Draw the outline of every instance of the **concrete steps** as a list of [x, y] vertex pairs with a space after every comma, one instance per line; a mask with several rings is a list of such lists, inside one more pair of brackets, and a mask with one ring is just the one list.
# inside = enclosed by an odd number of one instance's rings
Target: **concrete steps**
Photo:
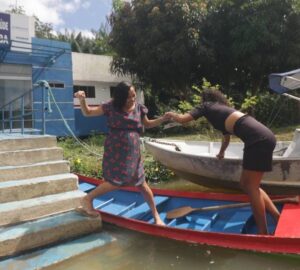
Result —
[[78, 178], [76, 175], [69, 173], [59, 174], [47, 176], [28, 179], [24, 179], [16, 180], [12, 181], [0, 182], [0, 203], [4, 203], [8, 202], [25, 200], [38, 197], [59, 193], [70, 191], [78, 189]]
[[101, 218], [88, 218], [75, 212], [74, 209], [80, 206], [80, 199], [86, 194], [78, 189], [78, 179], [76, 175], [70, 173], [69, 161], [63, 160], [63, 152], [57, 145], [55, 137], [51, 136], [29, 135], [14, 135], [9, 136], [0, 134], [0, 263], [18, 254], [28, 253], [37, 248], [55, 244], [64, 240], [76, 238], [100, 230], [102, 225]]
[[0, 226], [19, 223], [25, 221], [31, 220], [72, 210], [80, 206], [80, 200], [84, 195], [85, 193], [78, 190], [74, 191], [67, 192], [30, 199], [26, 200], [4, 203], [0, 204]]
[[63, 158], [63, 151], [61, 148], [57, 147], [51, 147], [53, 148], [48, 148], [30, 149], [0, 152], [0, 165], [3, 166], [17, 166], [36, 163], [49, 161], [62, 160]]
[[0, 228], [0, 257], [7, 256], [20, 253], [27, 250], [31, 250], [42, 246], [46, 246], [54, 242], [63, 242], [64, 240], [78, 236], [78, 234], [83, 235], [93, 232], [99, 231], [101, 228], [101, 218], [92, 218], [84, 217], [73, 211], [69, 212], [36, 220], [8, 227]]
[[28, 149], [35, 149], [47, 147], [56, 147], [57, 145], [56, 137], [52, 136], [47, 136], [37, 135], [33, 136], [27, 135], [20, 135], [18, 136], [10, 135], [9, 134], [5, 136], [4, 135], [0, 136], [0, 152], [8, 151], [12, 151], [16, 150], [16, 151]]
[[38, 250], [22, 255], [0, 261], [0, 269], [7, 270], [29, 270], [48, 269], [49, 266], [53, 266], [54, 264], [58, 264], [66, 260], [69, 260], [83, 253], [93, 250], [97, 249], [97, 252], [101, 252], [102, 247], [116, 240], [110, 234], [103, 232], [99, 233], [94, 233], [62, 243], [58, 245], [49, 247], [42, 248]]
[[58, 174], [61, 174], [70, 172], [69, 162], [65, 160], [59, 160], [57, 161], [51, 161], [31, 164], [18, 166], [1, 166], [0, 169], [0, 182], [2, 182], [21, 179], [26, 179], [38, 177], [47, 176]]

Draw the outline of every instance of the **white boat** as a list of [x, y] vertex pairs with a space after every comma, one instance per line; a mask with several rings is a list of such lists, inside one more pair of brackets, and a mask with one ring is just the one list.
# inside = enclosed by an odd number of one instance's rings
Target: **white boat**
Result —
[[[210, 186], [216, 186], [228, 188], [239, 188], [239, 180], [242, 169], [242, 161], [244, 144], [241, 142], [231, 142], [226, 151], [224, 159], [220, 160], [215, 157], [220, 148], [220, 142], [170, 140], [145, 138], [144, 142], [146, 149], [152, 154], [154, 158], [173, 171], [181, 178], [201, 185]], [[290, 142], [286, 141], [277, 142], [273, 157], [273, 170], [264, 174], [262, 182], [262, 187], [271, 194], [300, 194], [300, 129], [295, 129], [294, 140]]]

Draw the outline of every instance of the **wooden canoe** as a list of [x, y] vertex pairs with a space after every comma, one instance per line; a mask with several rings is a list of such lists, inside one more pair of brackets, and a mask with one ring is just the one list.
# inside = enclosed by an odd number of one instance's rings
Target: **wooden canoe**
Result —
[[[101, 214], [103, 221], [114, 224], [118, 226], [153, 235], [187, 242], [217, 246], [235, 249], [277, 253], [300, 254], [300, 204], [282, 203], [276, 205], [281, 212], [280, 218], [277, 224], [268, 215], [268, 226], [269, 232], [273, 235], [258, 235], [252, 212], [249, 206], [234, 208], [228, 208], [210, 211], [193, 212], [185, 216], [174, 219], [167, 219], [166, 215], [172, 210], [183, 206], [200, 207], [222, 205], [244, 202], [248, 202], [246, 195], [215, 193], [187, 192], [153, 189], [154, 196], [156, 205], [162, 219], [166, 224], [166, 226], [153, 225], [153, 218], [150, 210], [139, 192], [133, 187], [131, 188], [123, 188], [119, 190], [108, 193], [94, 199], [93, 205]], [[95, 179], [79, 175], [79, 186], [82, 191], [89, 192], [102, 182], [98, 179]], [[284, 196], [276, 196], [271, 199], [277, 199]]]

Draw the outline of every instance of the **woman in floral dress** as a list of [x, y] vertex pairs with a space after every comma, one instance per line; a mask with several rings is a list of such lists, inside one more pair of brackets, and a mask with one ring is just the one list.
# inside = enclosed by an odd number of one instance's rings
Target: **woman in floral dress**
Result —
[[103, 177], [105, 182], [89, 193], [82, 199], [82, 210], [87, 214], [91, 216], [97, 216], [100, 214], [92, 207], [92, 202], [94, 198], [107, 192], [115, 190], [122, 186], [136, 186], [143, 195], [151, 210], [156, 224], [160, 226], [164, 224], [157, 211], [154, 201], [152, 192], [145, 179], [143, 164], [141, 157], [139, 140], [143, 125], [147, 128], [151, 128], [159, 125], [167, 120], [165, 116], [152, 120], [148, 119], [147, 114], [148, 111], [146, 107], [136, 102], [136, 92], [133, 86], [125, 82], [121, 82], [117, 86], [114, 92], [113, 99], [96, 107], [90, 107], [86, 104], [84, 91], [79, 91], [75, 93], [75, 97], [79, 99], [82, 112], [86, 116], [98, 116], [103, 115], [107, 116], [107, 123], [109, 128], [109, 132], [104, 143], [104, 151], [102, 167], [103, 171]]

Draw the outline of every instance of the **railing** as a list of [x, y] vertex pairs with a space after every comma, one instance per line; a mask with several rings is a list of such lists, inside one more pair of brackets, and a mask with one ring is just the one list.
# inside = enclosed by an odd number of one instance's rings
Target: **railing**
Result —
[[[37, 90], [36, 87], [42, 87], [42, 109], [41, 107], [42, 113], [42, 128], [41, 132], [44, 136], [46, 133], [46, 112], [51, 110], [50, 105], [50, 101], [48, 100], [49, 105], [47, 108], [45, 103], [46, 95], [49, 99], [48, 88], [49, 90], [49, 85], [47, 81], [38, 81], [33, 88], [26, 92], [22, 95], [12, 100], [8, 103], [4, 105], [0, 108], [1, 116], [1, 129], [2, 133], [6, 132], [11, 133], [15, 132], [16, 128], [20, 128], [20, 133], [23, 134], [25, 133], [25, 121], [31, 121], [31, 129], [33, 120], [34, 112], [32, 97], [33, 91]], [[26, 101], [30, 103], [30, 106], [26, 107]]]

